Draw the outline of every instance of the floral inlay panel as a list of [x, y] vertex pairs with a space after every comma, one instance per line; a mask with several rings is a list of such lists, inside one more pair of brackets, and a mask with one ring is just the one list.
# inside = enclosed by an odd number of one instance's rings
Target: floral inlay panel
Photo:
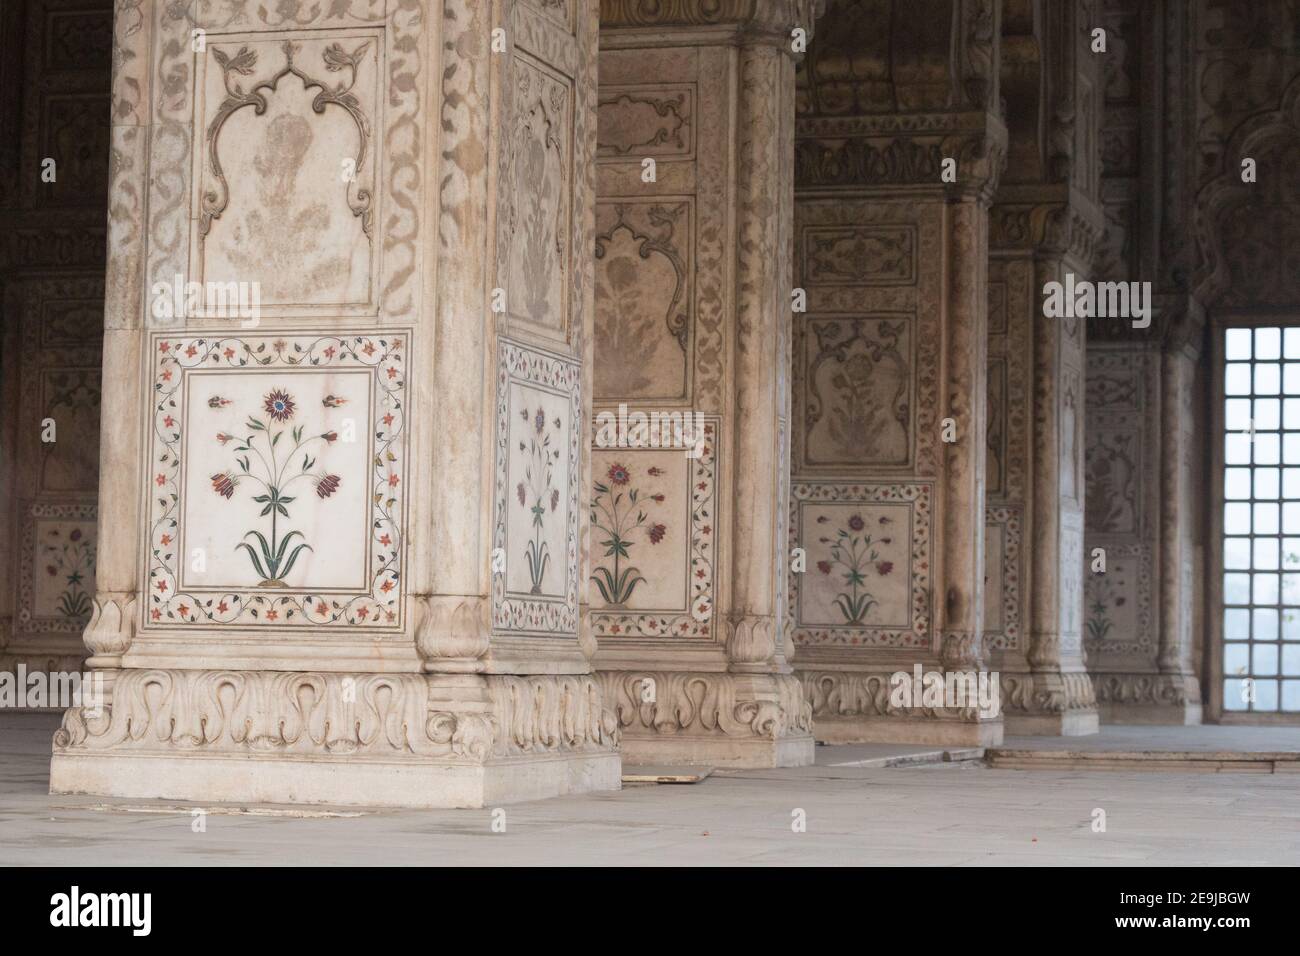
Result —
[[1152, 627], [1152, 585], [1150, 569], [1153, 559], [1150, 549], [1143, 545], [1111, 545], [1106, 547], [1106, 571], [1102, 573], [1091, 571], [1092, 555], [1085, 555], [1084, 574], [1084, 645], [1089, 655], [1147, 655], [1154, 649], [1155, 643]]
[[262, 305], [372, 307], [376, 298], [377, 146], [375, 132], [380, 128], [383, 35], [375, 31], [352, 31], [321, 37], [271, 37], [255, 34], [210, 40], [200, 60], [197, 114], [203, 125], [201, 148], [196, 150], [197, 277], [205, 282], [259, 282]]
[[929, 595], [931, 576], [930, 539], [933, 491], [931, 484], [858, 484], [795, 482], [791, 490], [790, 546], [805, 549], [806, 570], [789, 574], [790, 606], [795, 642], [806, 645], [853, 645], [887, 647], [923, 647], [931, 644]]
[[699, 457], [690, 457], [683, 448], [593, 448], [593, 495], [590, 503], [593, 574], [587, 585], [593, 628], [598, 638], [708, 638], [712, 636], [717, 536], [716, 503], [717, 419], [706, 419]]
[[90, 619], [95, 588], [97, 509], [93, 503], [65, 503], [33, 502], [26, 509], [22, 534], [17, 623], [18, 630], [30, 633], [66, 632], [79, 634]]
[[146, 625], [400, 628], [406, 477], [406, 331], [387, 333], [333, 334], [305, 333], [218, 337], [153, 336], [153, 373]]
[[497, 388], [496, 510], [493, 545], [504, 558], [504, 571], [493, 575], [494, 626], [500, 630], [538, 634], [576, 633], [578, 573], [579, 470], [580, 364], [568, 357], [520, 345], [504, 339], [500, 342]]
[[1022, 522], [1020, 509], [1009, 507], [991, 507], [986, 509], [985, 553], [985, 614], [984, 619], [985, 647], [991, 650], [1013, 650], [1020, 646], [1021, 626], [1021, 554]]

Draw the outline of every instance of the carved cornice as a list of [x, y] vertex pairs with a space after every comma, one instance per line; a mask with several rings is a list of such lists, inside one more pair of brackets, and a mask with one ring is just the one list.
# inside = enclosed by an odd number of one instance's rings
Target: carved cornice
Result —
[[708, 27], [729, 26], [741, 28], [748, 32], [773, 34], [788, 38], [793, 28], [802, 27], [811, 39], [815, 21], [825, 9], [825, 0], [693, 0], [600, 0], [600, 29], [672, 27]]
[[995, 250], [1022, 250], [1041, 255], [1068, 257], [1074, 259], [1085, 269], [1090, 268], [1104, 230], [1104, 217], [1100, 208], [1078, 196], [1044, 201], [1004, 199], [1004, 189], [990, 211], [989, 238], [990, 247]]
[[80, 707], [68, 709], [54, 740], [54, 751], [176, 751], [212, 753], [382, 757], [392, 759], [433, 758], [476, 762], [531, 753], [607, 751], [617, 746], [617, 727], [613, 714], [603, 707], [600, 686], [590, 675], [480, 677], [488, 707], [453, 711], [438, 708], [432, 700], [430, 678], [413, 674], [128, 669], [117, 673], [111, 703], [96, 713]]
[[669, 735], [680, 734], [731, 737], [750, 737], [774, 740], [809, 733], [812, 725], [812, 712], [797, 678], [791, 675], [736, 675], [721, 673], [696, 673], [665, 671], [603, 671], [598, 675], [606, 698], [616, 714], [619, 727], [630, 732]]
[[[1006, 160], [1006, 130], [998, 118], [988, 113], [957, 113], [953, 114], [906, 114], [879, 116], [805, 118], [796, 121], [795, 172], [796, 184], [799, 189], [834, 187], [864, 188], [914, 186], [949, 194], [977, 194], [987, 199], [994, 194]], [[943, 181], [943, 159], [956, 159], [956, 182]]]

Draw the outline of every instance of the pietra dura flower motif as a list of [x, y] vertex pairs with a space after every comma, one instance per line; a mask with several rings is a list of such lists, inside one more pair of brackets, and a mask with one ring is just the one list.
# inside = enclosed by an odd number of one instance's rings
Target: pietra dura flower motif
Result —
[[530, 426], [531, 434], [527, 443], [520, 441], [520, 451], [527, 455], [524, 477], [517, 485], [516, 492], [520, 506], [529, 509], [533, 534], [525, 548], [525, 557], [531, 582], [530, 594], [540, 594], [550, 558], [549, 547], [544, 538], [546, 513], [555, 511], [560, 501], [560, 490], [553, 486], [555, 465], [561, 454], [558, 440], [552, 441], [553, 435], [560, 435], [563, 423], [557, 418], [549, 423], [544, 409], [539, 407], [533, 413], [528, 409], [521, 410], [521, 417]]
[[[331, 496], [341, 484], [340, 477], [316, 466], [321, 443], [327, 446], [338, 440], [338, 435], [333, 430], [307, 435], [303, 423], [277, 430], [259, 417], [249, 415], [244, 425], [245, 436], [237, 437], [221, 432], [216, 439], [224, 446], [234, 440], [235, 469], [211, 475], [213, 489], [222, 498], [231, 499], [242, 482], [252, 484], [258, 492], [251, 499], [262, 506], [259, 517], [270, 517], [270, 540], [257, 529], [248, 529], [243, 538], [256, 538], [257, 550], [246, 540], [236, 547], [246, 553], [260, 579], [258, 587], [286, 588], [284, 577], [289, 574], [302, 551], [314, 550], [301, 530], [289, 530], [280, 538], [279, 517], [290, 518], [289, 506], [295, 502], [297, 496], [287, 493], [305, 477], [322, 500]], [[277, 388], [265, 396], [262, 405], [270, 422], [286, 424], [293, 420], [296, 405], [288, 390]]]
[[788, 613], [796, 644], [877, 647], [927, 647], [931, 641], [931, 505], [933, 485], [926, 483], [855, 484], [826, 481], [794, 482], [791, 487], [790, 546], [804, 548], [809, 563], [805, 572], [790, 570]]
[[[835, 528], [831, 536], [822, 535], [818, 541], [829, 546], [830, 559], [818, 561], [818, 570], [825, 575], [835, 575], [842, 579], [842, 590], [835, 595], [834, 602], [847, 624], [858, 625], [863, 622], [868, 611], [879, 602], [867, 589], [870, 579], [893, 574], [894, 566], [893, 561], [883, 560], [862, 515], [854, 514], [847, 519], [846, 527]], [[875, 520], [882, 525], [892, 519], [882, 515]], [[831, 519], [824, 515], [815, 519], [820, 523], [826, 524]], [[886, 533], [883, 544], [891, 541]]]
[[150, 536], [146, 581], [145, 627], [185, 625], [400, 628], [405, 501], [406, 384], [405, 332], [345, 335], [313, 333], [202, 338], [154, 336], [154, 407], [150, 470]]
[[40, 570], [55, 582], [59, 589], [57, 609], [60, 616], [83, 625], [90, 620], [92, 608], [91, 594], [89, 588], [93, 588], [95, 564], [95, 547], [81, 528], [73, 527], [64, 535], [58, 526], [49, 527], [43, 538], [41, 556], [44, 562]]
[[[605, 549], [602, 561], [596, 566], [591, 577], [606, 605], [612, 608], [624, 608], [638, 584], [646, 581], [640, 570], [631, 563], [630, 550], [635, 544], [635, 533], [640, 531], [651, 546], [661, 543], [666, 533], [666, 525], [651, 518], [648, 509], [664, 503], [666, 496], [662, 493], [642, 495], [636, 487], [630, 487], [632, 473], [621, 464], [610, 465], [604, 480], [593, 480], [595, 494], [591, 503], [591, 523], [595, 533], [604, 537], [597, 543]], [[656, 476], [662, 472], [653, 466], [649, 471]]]

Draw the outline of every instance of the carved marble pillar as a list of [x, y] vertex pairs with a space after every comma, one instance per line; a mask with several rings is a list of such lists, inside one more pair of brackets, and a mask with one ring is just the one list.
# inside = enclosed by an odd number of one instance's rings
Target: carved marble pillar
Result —
[[1199, 517], [1192, 489], [1194, 480], [1196, 424], [1194, 390], [1197, 344], [1172, 336], [1162, 357], [1160, 385], [1161, 402], [1160, 485], [1161, 489], [1159, 578], [1161, 599], [1158, 662], [1162, 700], [1168, 707], [1171, 718], [1187, 724], [1200, 724], [1202, 712], [1200, 686], [1193, 664], [1193, 624], [1198, 597], [1195, 583], [1192, 529]]
[[[809, 712], [786, 658], [783, 636], [789, 403], [788, 377], [793, 128], [793, 29], [812, 30], [810, 3], [674, 5], [653, 11], [632, 2], [602, 2], [596, 234], [595, 431], [593, 435], [592, 572], [588, 591], [600, 674], [622, 727], [624, 755], [631, 762], [785, 766], [813, 762]], [[692, 434], [684, 438], [667, 426], [640, 437], [617, 428], [639, 416], [684, 416]]]
[[1097, 731], [1094, 691], [1083, 664], [1083, 471], [1085, 322], [1079, 317], [1048, 317], [1043, 300], [1051, 284], [1090, 280], [1094, 248], [1103, 226], [1098, 194], [1101, 60], [1089, 51], [1094, 10], [1082, 2], [1044, 5], [1018, 4], [1004, 16], [1003, 93], [1011, 127], [1010, 158], [992, 209], [990, 307], [997, 316], [991, 329], [989, 546], [985, 572], [992, 604], [986, 615], [1009, 733], [1077, 735]]
[[85, 635], [94, 666], [115, 674], [111, 706], [101, 713], [69, 709], [54, 742], [51, 790], [181, 799], [417, 806], [474, 806], [619, 786], [618, 730], [579, 641], [586, 363], [591, 317], [590, 246], [597, 12], [590, 0], [493, 8], [464, 0], [334, 4], [285, 19], [282, 11], [225, 2], [198, 8], [141, 0], [117, 10], [115, 116], [102, 472], [101, 567], [95, 616]]
[[[806, 565], [791, 567], [789, 612], [795, 667], [813, 706], [815, 736], [831, 742], [898, 741], [986, 745], [1002, 740], [1001, 710], [956, 693], [997, 679], [987, 671], [984, 573], [989, 203], [1004, 161], [1007, 132], [998, 114], [999, 5], [981, 2], [901, 4], [887, 16], [889, 6], [831, 2], [799, 76], [796, 134], [795, 285], [807, 295], [807, 313], [795, 315], [793, 353], [793, 449], [790, 544], [806, 557]], [[913, 680], [915, 669], [945, 685], [944, 696], [929, 700]]]

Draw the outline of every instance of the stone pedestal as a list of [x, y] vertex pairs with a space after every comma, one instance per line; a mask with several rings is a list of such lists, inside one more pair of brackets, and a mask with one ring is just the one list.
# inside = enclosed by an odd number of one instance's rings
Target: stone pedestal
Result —
[[199, 9], [148, 1], [119, 12], [116, 24], [113, 187], [107, 316], [98, 597], [84, 640], [112, 687], [105, 711], [68, 710], [54, 743], [51, 790], [137, 797], [405, 806], [476, 806], [619, 786], [618, 732], [579, 636], [591, 297], [590, 264], [597, 12], [592, 0], [512, 5], [504, 15], [474, 2], [394, 1], [304, 9], [290, 22], [274, 9], [219, 3]]
[[692, 763], [754, 767], [803, 765], [814, 760], [809, 711], [788, 663], [783, 635], [788, 485], [791, 172], [793, 145], [793, 30], [812, 31], [812, 4], [723, 5], [716, 9], [612, 2], [602, 5], [596, 224], [596, 430], [593, 436], [592, 565], [588, 591], [601, 680], [621, 725], [625, 758], [631, 763]]

